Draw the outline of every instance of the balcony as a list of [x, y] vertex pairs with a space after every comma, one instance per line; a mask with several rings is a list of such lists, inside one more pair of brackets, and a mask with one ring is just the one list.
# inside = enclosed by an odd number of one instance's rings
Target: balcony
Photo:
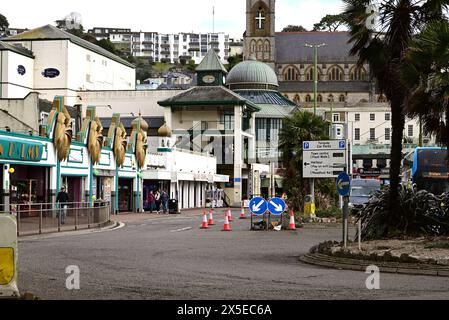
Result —
[[170, 47], [170, 44], [168, 43], [163, 43], [159, 45], [162, 47]]
[[188, 51], [200, 51], [200, 50], [199, 46], [198, 48], [189, 48]]

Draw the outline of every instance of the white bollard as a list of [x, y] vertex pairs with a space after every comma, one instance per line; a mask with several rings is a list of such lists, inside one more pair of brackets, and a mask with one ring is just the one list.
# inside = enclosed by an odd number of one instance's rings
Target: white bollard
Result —
[[18, 257], [17, 224], [16, 218], [14, 216], [7, 214], [0, 214], [0, 298], [20, 297], [17, 284], [18, 264]]

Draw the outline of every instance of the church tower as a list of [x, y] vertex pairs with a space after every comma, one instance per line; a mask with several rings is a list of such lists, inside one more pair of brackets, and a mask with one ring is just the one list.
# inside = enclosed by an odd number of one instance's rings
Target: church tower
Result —
[[275, 70], [275, 58], [276, 54], [275, 49], [275, 0], [246, 0], [246, 30], [244, 38], [244, 59], [247, 60], [252, 55], [259, 61], [267, 63]]

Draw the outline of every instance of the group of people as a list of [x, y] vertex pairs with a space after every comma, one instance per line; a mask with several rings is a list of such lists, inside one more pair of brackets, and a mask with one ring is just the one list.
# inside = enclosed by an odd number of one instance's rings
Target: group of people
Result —
[[148, 199], [148, 202], [150, 213], [156, 210], [158, 215], [161, 211], [165, 214], [169, 212], [168, 205], [169, 197], [167, 192], [165, 190], [159, 191], [161, 190], [157, 190], [155, 191], [150, 191]]

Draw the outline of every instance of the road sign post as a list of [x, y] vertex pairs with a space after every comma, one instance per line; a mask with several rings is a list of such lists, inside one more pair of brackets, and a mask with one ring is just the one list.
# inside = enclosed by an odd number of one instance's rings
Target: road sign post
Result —
[[343, 243], [344, 247], [347, 247], [348, 229], [349, 206], [350, 183], [350, 178], [349, 176], [345, 171], [338, 176], [336, 184], [337, 184], [337, 190], [339, 194], [343, 197]]
[[274, 197], [268, 201], [268, 209], [270, 214], [268, 224], [270, 223], [271, 214], [273, 214], [275, 216], [280, 216], [280, 222], [282, 226], [282, 214], [285, 212], [286, 208], [286, 204], [284, 200], [280, 198], [276, 197]]
[[265, 199], [261, 197], [256, 197], [252, 199], [251, 200], [249, 204], [249, 209], [251, 213], [251, 230], [253, 230], [253, 214], [257, 215], [258, 216], [263, 216], [263, 221], [265, 221], [265, 213], [268, 209], [268, 205]]

